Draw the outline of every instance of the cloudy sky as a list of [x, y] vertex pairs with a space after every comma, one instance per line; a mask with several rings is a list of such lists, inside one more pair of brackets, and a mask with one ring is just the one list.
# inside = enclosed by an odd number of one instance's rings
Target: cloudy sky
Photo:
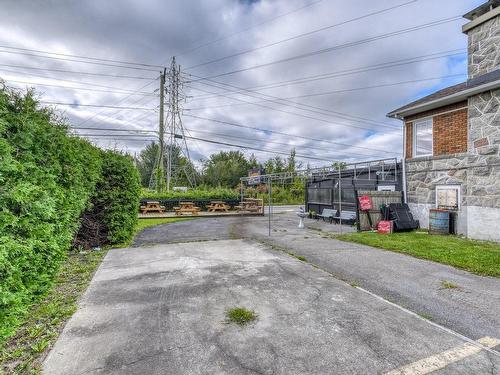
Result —
[[484, 0], [390, 0], [378, 1], [356, 0], [240, 0], [180, 1], [170, 0], [72, 1], [2, 0], [0, 16], [0, 76], [8, 86], [22, 88], [35, 87], [43, 104], [56, 106], [77, 130], [100, 146], [139, 152], [154, 134], [108, 130], [158, 129], [159, 75], [162, 66], [169, 67], [173, 55], [181, 66], [183, 85], [183, 121], [192, 158], [198, 160], [220, 150], [238, 149], [232, 146], [210, 143], [205, 140], [247, 147], [242, 151], [263, 161], [275, 153], [288, 153], [293, 146], [304, 162], [320, 166], [336, 160], [354, 161], [401, 156], [402, 133], [399, 121], [386, 118], [388, 112], [430, 92], [466, 79], [466, 37], [460, 32], [465, 20], [457, 17], [481, 4]]

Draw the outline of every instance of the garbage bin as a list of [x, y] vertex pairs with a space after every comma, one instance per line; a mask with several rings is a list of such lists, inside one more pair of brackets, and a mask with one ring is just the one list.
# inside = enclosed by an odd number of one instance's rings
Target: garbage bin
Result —
[[431, 234], [448, 235], [450, 232], [450, 212], [446, 210], [438, 209], [430, 209], [429, 214], [429, 233]]

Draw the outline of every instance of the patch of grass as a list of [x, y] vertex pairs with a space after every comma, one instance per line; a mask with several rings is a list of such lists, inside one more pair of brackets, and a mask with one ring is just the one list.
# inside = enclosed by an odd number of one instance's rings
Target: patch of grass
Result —
[[194, 218], [187, 217], [183, 218], [179, 217], [180, 218], [143, 218], [139, 219], [137, 225], [135, 229], [135, 234], [136, 234], [147, 228], [163, 224], [172, 223], [176, 222], [192, 220]]
[[309, 262], [306, 260], [308, 259], [303, 256], [297, 255], [293, 253], [289, 252], [288, 253], [288, 254], [303, 262]]
[[442, 280], [441, 283], [442, 288], [445, 289], [458, 289], [459, 287], [458, 285], [446, 280]]
[[243, 307], [236, 307], [226, 311], [226, 321], [229, 323], [235, 323], [241, 326], [245, 325], [253, 321], [257, 318], [257, 314], [253, 311], [247, 309]]
[[46, 353], [55, 342], [66, 322], [77, 309], [77, 303], [80, 297], [86, 289], [94, 273], [107, 251], [75, 252], [70, 253], [59, 273], [53, 286], [42, 300], [31, 307], [22, 324], [16, 333], [0, 345], [0, 374], [39, 374], [41, 370], [41, 364]]
[[338, 235], [334, 238], [345, 241], [354, 242], [410, 255], [415, 257], [429, 260], [453, 266], [477, 274], [491, 276], [500, 277], [500, 244], [491, 242], [470, 240], [453, 236], [445, 236], [431, 235], [420, 232], [415, 232], [395, 233], [388, 235], [382, 235], [370, 232], [361, 232]]
[[422, 312], [416, 314], [420, 316], [420, 317], [430, 321], [434, 320], [432, 319], [434, 318], [430, 315], [426, 313]]

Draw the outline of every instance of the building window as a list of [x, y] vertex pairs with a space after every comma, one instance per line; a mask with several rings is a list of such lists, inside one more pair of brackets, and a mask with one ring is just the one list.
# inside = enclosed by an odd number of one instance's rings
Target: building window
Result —
[[460, 189], [461, 191], [460, 185], [441, 185], [436, 187], [436, 207], [439, 209], [458, 210], [460, 207]]
[[431, 117], [426, 119], [418, 120], [413, 122], [413, 148], [414, 152], [413, 155], [414, 157], [423, 156], [428, 156], [433, 154], [433, 121]]

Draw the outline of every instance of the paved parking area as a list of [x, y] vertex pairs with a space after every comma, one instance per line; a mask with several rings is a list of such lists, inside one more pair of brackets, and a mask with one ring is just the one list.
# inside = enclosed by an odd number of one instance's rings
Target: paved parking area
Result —
[[[383, 374], [427, 374], [480, 374], [499, 373], [500, 357], [487, 349], [500, 344], [496, 337], [481, 337], [473, 343], [444, 330], [400, 308], [337, 279], [325, 272], [286, 254], [247, 240], [220, 240], [157, 245], [149, 247], [110, 250], [105, 258], [84, 297], [77, 312], [69, 322], [44, 364], [44, 374]], [[236, 306], [244, 306], [258, 313], [258, 319], [248, 326], [240, 327], [225, 322], [225, 310]]]

